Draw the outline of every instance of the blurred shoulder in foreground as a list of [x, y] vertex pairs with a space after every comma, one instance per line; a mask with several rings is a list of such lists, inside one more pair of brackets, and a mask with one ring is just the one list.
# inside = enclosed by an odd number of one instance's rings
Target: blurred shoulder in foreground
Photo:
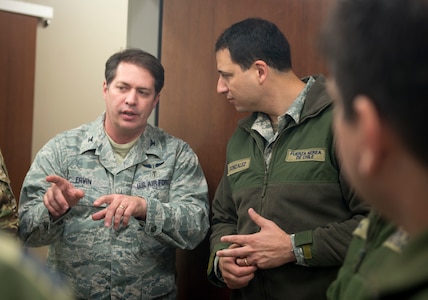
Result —
[[57, 278], [51, 277], [39, 262], [24, 253], [18, 240], [2, 232], [0, 235], [0, 299], [39, 300], [69, 300], [73, 299], [70, 293], [63, 283]]

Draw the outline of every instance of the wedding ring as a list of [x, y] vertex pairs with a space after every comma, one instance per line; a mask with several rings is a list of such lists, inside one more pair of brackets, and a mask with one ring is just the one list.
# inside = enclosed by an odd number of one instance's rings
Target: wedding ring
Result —
[[245, 264], [248, 266], [250, 266], [248, 262], [246, 256], [244, 259]]
[[127, 209], [122, 205], [121, 205], [118, 207], [124, 210]]

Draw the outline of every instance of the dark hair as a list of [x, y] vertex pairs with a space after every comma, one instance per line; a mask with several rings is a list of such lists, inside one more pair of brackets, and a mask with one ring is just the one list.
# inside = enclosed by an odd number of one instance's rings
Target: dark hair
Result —
[[286, 71], [291, 69], [291, 57], [289, 44], [284, 34], [280, 31], [276, 25], [266, 20], [255, 18], [249, 18], [234, 24], [223, 32], [218, 39], [215, 45], [215, 52], [225, 49], [229, 50], [232, 61], [240, 65], [243, 70], [247, 70], [257, 60], [263, 60], [271, 67], [281, 71]]
[[339, 0], [324, 26], [321, 37], [321, 43], [331, 74], [334, 78], [343, 102], [346, 119], [352, 120], [354, 116], [353, 107], [353, 100], [358, 95], [366, 95], [372, 100], [380, 116], [393, 127], [411, 151], [428, 165], [428, 140], [425, 135], [428, 128], [422, 121], [428, 116], [428, 0]]
[[155, 81], [155, 90], [156, 94], [160, 93], [163, 87], [164, 83], [164, 69], [160, 62], [157, 58], [150, 54], [140, 49], [134, 48], [130, 48], [121, 51], [114, 54], [106, 61], [105, 68], [105, 79], [108, 86], [115, 77], [117, 68], [120, 63], [123, 62], [134, 64], [139, 66], [145, 69], [154, 77]]

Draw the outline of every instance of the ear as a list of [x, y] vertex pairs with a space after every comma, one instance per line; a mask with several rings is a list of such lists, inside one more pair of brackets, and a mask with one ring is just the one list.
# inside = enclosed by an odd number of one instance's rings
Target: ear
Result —
[[366, 96], [361, 95], [356, 97], [354, 104], [354, 110], [356, 114], [356, 120], [359, 131], [359, 140], [361, 143], [361, 148], [360, 159], [358, 165], [359, 171], [364, 174], [373, 175], [377, 173], [382, 166], [383, 161], [385, 157], [385, 149], [387, 149], [386, 138], [380, 117], [376, 108], [372, 101]]
[[106, 81], [104, 81], [103, 84], [103, 93], [105, 99], [108, 89], [108, 87]]
[[154, 109], [158, 103], [160, 99], [160, 93], [158, 93], [155, 98], [153, 102], [152, 109]]
[[254, 66], [257, 73], [257, 77], [260, 83], [262, 83], [267, 77], [269, 70], [268, 66], [265, 61], [260, 60], [258, 60], [254, 62]]

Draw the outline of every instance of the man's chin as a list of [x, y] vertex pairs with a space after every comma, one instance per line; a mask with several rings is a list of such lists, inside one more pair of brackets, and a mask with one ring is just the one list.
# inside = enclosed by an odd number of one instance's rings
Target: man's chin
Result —
[[236, 111], [240, 113], [247, 113], [252, 111], [249, 111], [249, 110], [242, 107], [236, 106], [235, 107]]

